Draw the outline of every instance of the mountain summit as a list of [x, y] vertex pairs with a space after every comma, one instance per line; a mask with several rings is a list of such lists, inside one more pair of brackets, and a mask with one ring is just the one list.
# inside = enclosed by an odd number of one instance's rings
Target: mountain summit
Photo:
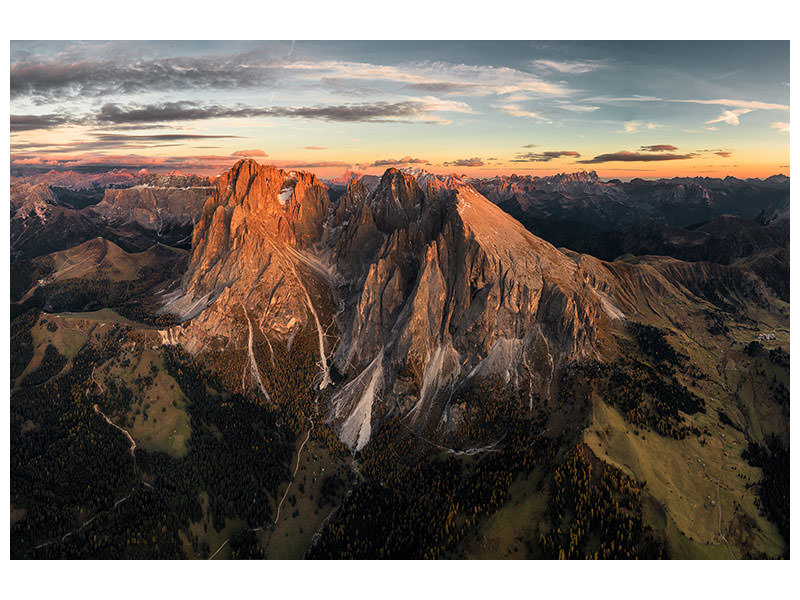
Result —
[[[418, 430], [458, 429], [458, 410], [449, 400], [457, 390], [494, 377], [529, 390], [531, 411], [538, 397], [547, 399], [559, 370], [570, 360], [599, 354], [602, 324], [624, 317], [609, 295], [608, 272], [590, 273], [597, 263], [566, 254], [537, 237], [459, 178], [387, 170], [371, 193], [354, 177], [336, 204], [329, 199], [325, 186], [310, 173], [286, 171], [245, 159], [219, 178], [195, 228], [190, 265], [180, 289], [166, 297], [163, 309], [185, 321], [163, 335], [197, 353], [223, 345], [240, 335], [243, 348], [252, 348], [254, 328], [270, 343], [288, 346], [305, 330], [316, 336], [320, 391], [330, 385], [332, 367], [341, 376], [332, 393], [326, 416], [347, 446], [362, 449], [382, 420], [397, 414]], [[256, 364], [251, 385], [260, 385], [261, 375]]]

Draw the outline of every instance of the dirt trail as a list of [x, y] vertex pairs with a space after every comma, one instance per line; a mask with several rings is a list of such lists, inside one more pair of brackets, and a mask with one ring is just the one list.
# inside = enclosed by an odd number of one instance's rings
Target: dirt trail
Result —
[[96, 366], [94, 366], [92, 370], [91, 377], [92, 381], [97, 385], [100, 390], [101, 393], [104, 393], [104, 388], [100, 382], [95, 378], [95, 374]]
[[93, 408], [95, 413], [103, 417], [107, 423], [125, 434], [131, 444], [130, 448], [130, 452], [133, 460], [134, 471], [137, 472], [135, 452], [136, 448], [136, 442], [127, 430], [117, 425], [106, 416], [99, 408], [97, 404], [94, 404]]
[[[33, 547], [34, 550], [64, 541], [74, 534], [79, 532], [93, 522], [99, 516], [103, 513], [116, 510], [120, 505], [130, 498], [131, 494], [116, 500], [111, 508], [96, 513], [85, 521], [78, 527], [60, 537], [48, 540]], [[103, 417], [106, 422], [117, 429], [123, 432], [131, 443], [130, 451], [133, 461], [134, 472], [138, 474], [135, 455], [136, 443], [128, 431], [113, 423], [99, 408], [95, 403], [93, 407], [95, 413]], [[140, 482], [152, 489], [152, 486], [143, 481]]]
[[298, 450], [296, 467], [295, 468], [290, 481], [286, 489], [282, 498], [277, 506], [274, 524], [277, 524], [279, 518], [282, 505], [287, 496], [289, 491], [298, 471], [303, 449], [309, 439], [313, 429], [313, 421], [312, 426], [309, 430], [305, 439]]
[[228, 543], [229, 539], [226, 539], [220, 546], [208, 559], [209, 560], [213, 559], [222, 549], [227, 543]]

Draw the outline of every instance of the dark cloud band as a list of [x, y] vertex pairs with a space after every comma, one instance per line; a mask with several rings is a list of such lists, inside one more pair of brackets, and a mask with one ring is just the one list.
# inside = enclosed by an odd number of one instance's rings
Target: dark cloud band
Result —
[[583, 164], [595, 164], [611, 162], [652, 162], [689, 159], [697, 156], [693, 153], [685, 154], [659, 153], [642, 153], [638, 152], [618, 151], [620, 152], [598, 155], [591, 159], [576, 161]]
[[444, 166], [471, 167], [475, 167], [484, 166], [484, 163], [482, 159], [478, 157], [472, 157], [474, 158], [459, 159], [449, 162], [443, 162]]
[[367, 166], [372, 167], [389, 167], [403, 165], [420, 164], [429, 166], [430, 162], [424, 159], [418, 158], [414, 158], [407, 156], [400, 159], [383, 159], [374, 161]]
[[648, 152], [673, 152], [677, 150], [677, 147], [669, 144], [656, 144], [658, 145], [641, 146], [639, 151]]
[[197, 58], [174, 57], [155, 60], [137, 60], [127, 64], [105, 60], [87, 59], [70, 62], [54, 60], [39, 62], [14, 62], [10, 69], [10, 93], [12, 98], [27, 95], [48, 99], [80, 97], [96, 97], [109, 94], [129, 94], [154, 90], [211, 89], [226, 89], [249, 88], [275, 80], [279, 64], [264, 59], [252, 60], [244, 64], [241, 56]]
[[576, 158], [582, 156], [577, 151], [545, 151], [545, 152], [537, 153], [530, 152], [522, 154], [518, 154], [513, 160], [512, 158], [510, 162], [522, 163], [527, 162], [547, 162], [554, 159], [564, 157], [571, 157]]

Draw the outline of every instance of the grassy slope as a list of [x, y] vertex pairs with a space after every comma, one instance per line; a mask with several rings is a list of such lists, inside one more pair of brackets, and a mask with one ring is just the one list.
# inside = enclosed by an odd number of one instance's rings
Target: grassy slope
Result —
[[[69, 359], [73, 358], [84, 344], [91, 340], [97, 340], [103, 337], [107, 329], [107, 323], [118, 323], [138, 329], [155, 329], [146, 325], [132, 321], [121, 316], [111, 309], [105, 309], [84, 313], [43, 313], [31, 330], [33, 338], [33, 355], [31, 361], [16, 381], [21, 382], [27, 375], [36, 370], [39, 366], [47, 346], [52, 343], [60, 353]], [[55, 331], [48, 330], [48, 325], [55, 327]]]
[[[187, 558], [202, 559], [207, 559], [219, 549], [218, 553], [214, 556], [214, 560], [221, 560], [231, 558], [231, 549], [229, 543], [224, 543], [237, 531], [245, 526], [244, 521], [238, 520], [226, 519], [225, 526], [222, 530], [215, 530], [212, 524], [212, 517], [206, 492], [201, 492], [200, 499], [203, 515], [200, 521], [191, 523], [188, 536], [185, 531], [180, 533], [184, 548], [184, 552]], [[198, 548], [196, 553], [189, 539], [190, 536], [198, 541]], [[207, 545], [207, 553], [203, 547], [203, 544]]]
[[138, 253], [128, 253], [112, 242], [102, 238], [96, 238], [69, 249], [48, 255], [54, 268], [53, 272], [45, 279], [49, 282], [80, 278], [87, 279], [106, 279], [117, 282], [138, 279], [140, 267], [156, 267], [162, 259], [158, 253], [167, 251], [181, 255], [184, 251], [161, 245], [157, 245]]
[[[593, 423], [585, 432], [585, 440], [597, 456], [621, 468], [637, 479], [647, 481], [647, 490], [663, 507], [665, 514], [662, 524], [670, 548], [679, 557], [731, 556], [720, 536], [720, 530], [737, 558], [747, 551], [764, 552], [770, 556], [779, 556], [783, 543], [775, 526], [760, 514], [754, 503], [756, 489], [747, 487], [761, 478], [761, 470], [748, 465], [740, 456], [747, 443], [744, 433], [719, 421], [719, 412], [723, 411], [752, 438], [759, 442], [769, 431], [788, 438], [788, 420], [782, 408], [769, 399], [766, 389], [773, 374], [788, 387], [788, 373], [763, 358], [751, 359], [743, 349], [762, 332], [775, 332], [777, 340], [762, 343], [767, 350], [779, 347], [789, 351], [788, 304], [776, 299], [766, 309], [744, 299], [736, 304], [741, 313], [737, 317], [720, 313], [728, 330], [723, 334], [712, 335], [704, 311], [715, 308], [704, 300], [688, 295], [685, 306], [657, 305], [650, 302], [638, 303], [636, 320], [666, 330], [669, 344], [689, 357], [686, 364], [695, 370], [677, 369], [678, 381], [706, 400], [706, 412], [684, 417], [692, 425], [710, 434], [678, 441], [636, 427], [625, 421], [620, 413], [597, 397], [593, 398]], [[710, 501], [716, 499], [718, 479], [722, 514], [721, 527], [719, 505], [711, 508]], [[766, 371], [766, 377], [755, 374], [757, 367]]]
[[510, 486], [508, 500], [498, 511], [483, 520], [475, 530], [469, 534], [457, 551], [455, 558], [476, 559], [525, 559], [538, 558], [535, 547], [529, 547], [526, 541], [538, 539], [540, 524], [544, 519], [547, 506], [548, 494], [546, 476], [542, 469], [536, 469], [528, 476], [519, 476]]
[[[80, 319], [73, 319], [60, 315], [42, 314], [39, 319], [31, 329], [33, 340], [33, 355], [31, 360], [16, 382], [22, 382], [26, 376], [38, 368], [48, 345], [52, 343], [61, 354], [71, 360], [89, 339], [100, 334], [95, 332], [96, 323], [87, 323]], [[49, 331], [48, 326], [55, 327], [56, 331]]]
[[[648, 491], [664, 507], [666, 514], [679, 530], [700, 544], [720, 546], [720, 505], [722, 509], [721, 531], [723, 535], [739, 526], [742, 520], [753, 521], [758, 529], [749, 537], [745, 531], [741, 540], [727, 539], [737, 558], [747, 548], [773, 555], [779, 554], [782, 542], [774, 525], [761, 516], [754, 503], [754, 490], [746, 487], [761, 477], [759, 470], [749, 466], [739, 455], [746, 442], [742, 434], [730, 427], [715, 426], [712, 435], [676, 440], [637, 428], [625, 421], [616, 409], [595, 398], [593, 426], [585, 433], [585, 440], [597, 456], [618, 467], [638, 480], [646, 481]], [[717, 484], [719, 480], [719, 502], [717, 502]], [[707, 440], [705, 446], [700, 443], [700, 438]], [[711, 506], [712, 499], [718, 506]]]
[[[139, 445], [148, 450], [166, 453], [177, 458], [184, 456], [188, 450], [186, 444], [191, 433], [188, 414], [185, 409], [187, 401], [176, 381], [166, 372], [160, 353], [149, 348], [139, 352], [127, 351], [102, 365], [96, 372], [96, 377], [106, 385], [112, 379], [125, 384], [134, 394], [131, 409], [126, 416], [126, 421], [132, 424], [128, 429]], [[152, 365], [156, 366], [159, 372], [153, 377], [151, 385], [138, 385], [136, 379], [150, 375]], [[130, 362], [126, 367], [121, 364], [126, 360]], [[144, 416], [146, 410], [148, 416], [146, 420]]]
[[[346, 461], [333, 456], [327, 448], [313, 440], [309, 440], [303, 451], [296, 477], [282, 506], [280, 515], [274, 531], [267, 529], [260, 538], [268, 558], [281, 559], [301, 559], [308, 548], [315, 533], [326, 518], [335, 508], [328, 504], [320, 509], [318, 502], [323, 481], [326, 476], [336, 473], [345, 482], [349, 468]], [[296, 505], [292, 506], [288, 500], [293, 495], [296, 499]], [[291, 465], [293, 470], [297, 460], [296, 454]], [[297, 444], [296, 450], [305, 437], [304, 433]], [[299, 491], [302, 483], [303, 491]], [[296, 510], [298, 514], [293, 516]]]

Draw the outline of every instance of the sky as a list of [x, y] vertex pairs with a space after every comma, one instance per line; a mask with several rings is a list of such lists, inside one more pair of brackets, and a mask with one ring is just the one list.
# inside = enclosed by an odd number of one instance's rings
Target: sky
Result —
[[593, 170], [605, 178], [696, 176], [766, 177], [778, 173], [789, 174], [789, 43], [772, 41], [518, 42], [456, 41], [214, 42], [12, 42], [10, 51], [11, 173], [35, 169], [146, 169], [152, 172], [219, 173], [244, 156], [286, 168], [308, 169], [326, 178], [351, 170], [379, 174], [389, 167], [419, 167], [434, 172], [487, 176], [512, 173], [538, 175]]

